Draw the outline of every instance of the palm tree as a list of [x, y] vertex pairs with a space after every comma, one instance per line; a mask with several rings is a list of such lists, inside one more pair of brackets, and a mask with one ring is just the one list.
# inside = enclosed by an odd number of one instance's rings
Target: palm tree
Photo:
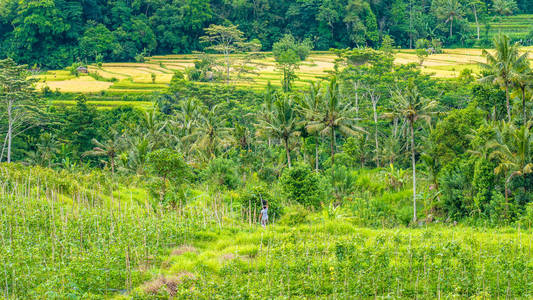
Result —
[[474, 13], [474, 18], [476, 26], [477, 38], [478, 42], [480, 39], [480, 28], [478, 18], [478, 4], [480, 7], [484, 3], [479, 0], [470, 0], [468, 4], [472, 7], [473, 15]]
[[141, 126], [137, 127], [142, 130], [140, 131], [146, 132], [147, 136], [150, 140], [154, 147], [154, 149], [160, 148], [163, 144], [165, 140], [164, 135], [165, 129], [168, 123], [162, 119], [155, 108], [150, 111], [146, 111], [143, 116], [141, 120]]
[[108, 157], [112, 173], [114, 176], [115, 168], [115, 159], [123, 146], [123, 142], [122, 137], [115, 133], [114, 133], [112, 138], [108, 139], [104, 142], [101, 142], [96, 139], [92, 139], [91, 141], [94, 146], [92, 150], [87, 151], [82, 154], [83, 157], [88, 156], [103, 156]]
[[132, 136], [127, 139], [128, 148], [129, 150], [125, 153], [121, 154], [121, 158], [123, 167], [134, 172], [139, 175], [143, 175], [146, 169], [147, 155], [151, 152], [153, 148], [149, 140], [146, 136]]
[[191, 149], [190, 145], [191, 141], [183, 137], [187, 137], [192, 135], [194, 128], [196, 128], [199, 120], [201, 111], [204, 107], [202, 103], [196, 98], [188, 98], [180, 102], [179, 107], [175, 114], [170, 120], [168, 128], [170, 137], [173, 138], [178, 145], [182, 146], [182, 150], [189, 159]]
[[464, 14], [462, 6], [459, 0], [436, 0], [432, 3], [432, 7], [438, 19], [440, 19], [444, 21], [450, 25], [449, 30], [449, 37], [452, 38], [453, 36], [453, 23], [458, 19], [462, 18]]
[[237, 147], [239, 147], [244, 150], [248, 150], [251, 142], [250, 131], [245, 125], [242, 125], [236, 122], [235, 123], [234, 127], [231, 132], [232, 144], [233, 144]]
[[490, 82], [499, 85], [505, 89], [506, 95], [506, 104], [508, 119], [508, 121], [511, 121], [511, 114], [509, 90], [520, 69], [522, 69], [524, 64], [528, 63], [528, 51], [520, 55], [519, 50], [520, 45], [517, 43], [511, 44], [508, 36], [500, 34], [494, 38], [493, 44], [494, 42], [495, 53], [494, 55], [483, 49], [483, 54], [488, 62], [479, 64], [484, 69], [488, 71], [488, 75], [480, 79], [481, 82]]
[[527, 124], [529, 120], [528, 119], [526, 107], [526, 91], [529, 87], [533, 86], [533, 73], [527, 60], [526, 63], [522, 64], [517, 70], [512, 79], [515, 86], [519, 89], [521, 93], [522, 107], [523, 120], [523, 124]]
[[417, 88], [411, 83], [409, 87], [406, 90], [393, 92], [393, 104], [392, 111], [387, 115], [392, 116], [399, 116], [406, 120], [409, 126], [410, 136], [410, 142], [412, 167], [413, 187], [413, 222], [417, 222], [416, 201], [416, 180], [415, 137], [415, 125], [418, 120], [424, 120], [429, 123], [431, 120], [431, 116], [436, 108], [437, 102], [425, 98], [419, 93]]
[[221, 146], [225, 146], [228, 144], [229, 132], [229, 128], [225, 127], [225, 120], [219, 117], [220, 115], [220, 105], [214, 105], [211, 109], [207, 109], [202, 112], [196, 125], [191, 134], [185, 137], [184, 140], [193, 141], [193, 148], [201, 150], [206, 154], [209, 159], [215, 157], [217, 149]]
[[515, 10], [517, 9], [517, 5], [515, 1], [513, 0], [493, 0], [492, 7], [492, 11], [501, 16], [508, 15], [512, 15]]
[[297, 114], [295, 104], [290, 96], [286, 95], [283, 95], [273, 102], [272, 113], [268, 119], [260, 119], [258, 134], [281, 140], [285, 148], [288, 166], [291, 167], [290, 144], [291, 140], [299, 135], [299, 130]]
[[[320, 82], [311, 82], [308, 92], [304, 95], [303, 100], [298, 103], [298, 108], [304, 118], [303, 123], [304, 129], [311, 122], [316, 121], [315, 118], [320, 109], [321, 99], [321, 86]], [[315, 138], [315, 171], [319, 171], [319, 134], [317, 131], [314, 136]]]
[[523, 188], [526, 193], [527, 187], [524, 176], [533, 172], [532, 153], [533, 135], [531, 131], [532, 122], [517, 128], [511, 123], [501, 122], [495, 128], [495, 138], [487, 143], [487, 148], [490, 149], [489, 159], [498, 159], [498, 164], [495, 170], [495, 174], [504, 174], [505, 178], [505, 196], [506, 206], [508, 206], [508, 185], [513, 178], [518, 177], [524, 177], [524, 183]]
[[176, 113], [176, 117], [175, 121], [174, 121], [183, 132], [183, 135], [190, 135], [194, 128], [199, 116], [200, 110], [203, 104], [196, 98], [188, 98], [180, 102], [179, 108]]
[[[273, 104], [275, 100], [275, 92], [270, 82], [271, 81], [269, 81], [265, 90], [264, 99], [264, 100], [256, 114], [256, 118], [261, 122], [269, 122], [272, 118], [273, 108]], [[271, 143], [271, 139], [269, 135], [267, 138], [268, 147], [270, 147]]]
[[355, 126], [356, 119], [354, 118], [355, 112], [353, 106], [341, 96], [337, 82], [337, 77], [332, 77], [319, 109], [315, 114], [314, 119], [307, 126], [307, 130], [325, 135], [329, 134], [330, 138], [330, 143], [331, 163], [334, 164], [334, 158], [336, 142], [336, 133], [338, 132], [346, 136], [353, 136], [360, 132], [365, 132], [362, 127]]

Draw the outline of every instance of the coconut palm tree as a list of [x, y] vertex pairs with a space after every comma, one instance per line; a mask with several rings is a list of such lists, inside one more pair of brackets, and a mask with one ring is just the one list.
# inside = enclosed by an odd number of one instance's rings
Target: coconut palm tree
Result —
[[199, 119], [191, 134], [185, 137], [184, 140], [193, 141], [193, 149], [197, 149], [203, 151], [209, 159], [216, 157], [216, 150], [227, 145], [229, 141], [229, 135], [230, 129], [225, 126], [225, 120], [220, 117], [220, 105], [215, 105], [210, 109], [206, 109], [200, 114]]
[[145, 134], [148, 139], [155, 149], [162, 147], [166, 139], [164, 138], [165, 132], [167, 125], [167, 121], [164, 121], [158, 113], [155, 108], [150, 111], [146, 111], [141, 119], [141, 124], [136, 128], [141, 132], [135, 133], [140, 135]]
[[115, 159], [120, 152], [123, 147], [123, 137], [113, 132], [112, 137], [103, 142], [101, 142], [96, 139], [92, 139], [91, 141], [94, 146], [92, 150], [87, 151], [82, 154], [83, 157], [90, 156], [94, 156], [99, 157], [103, 156], [108, 158], [110, 165], [112, 173], [114, 176], [115, 168]]
[[[310, 122], [316, 121], [317, 112], [319, 113], [321, 101], [321, 82], [311, 82], [308, 91], [301, 100], [298, 104], [298, 109], [301, 113], [303, 117], [302, 124], [305, 129]], [[316, 131], [314, 135], [315, 139], [315, 171], [319, 171], [319, 133]]]
[[408, 88], [405, 90], [398, 90], [393, 92], [392, 111], [387, 115], [392, 116], [399, 116], [406, 120], [409, 126], [410, 138], [410, 144], [412, 166], [413, 198], [413, 222], [416, 222], [417, 218], [416, 203], [416, 179], [415, 132], [417, 121], [423, 120], [429, 123], [437, 105], [437, 102], [432, 100], [427, 99], [422, 96], [414, 84], [410, 83]]
[[515, 0], [493, 0], [492, 7], [492, 11], [501, 16], [508, 15], [512, 15], [513, 13], [517, 8], [517, 4]]
[[432, 4], [432, 8], [437, 18], [444, 21], [445, 23], [449, 23], [449, 37], [452, 38], [453, 36], [453, 23], [464, 16], [463, 8], [459, 0], [435, 0]]
[[528, 119], [526, 107], [526, 90], [533, 86], [533, 72], [528, 62], [523, 64], [515, 71], [517, 71], [514, 75], [512, 80], [514, 85], [520, 90], [522, 104], [523, 124], [527, 124], [529, 120]]
[[174, 116], [172, 116], [167, 127], [168, 132], [170, 137], [175, 141], [176, 145], [181, 146], [181, 149], [188, 159], [191, 153], [191, 141], [185, 137], [191, 136], [198, 123], [202, 109], [204, 109], [203, 105], [197, 98], [188, 98], [180, 102], [179, 106]]
[[485, 50], [482, 52], [488, 62], [479, 64], [489, 74], [480, 79], [481, 82], [488, 82], [497, 84], [505, 89], [506, 97], [506, 104], [508, 119], [511, 122], [510, 92], [510, 88], [513, 82], [513, 78], [516, 78], [519, 70], [523, 69], [524, 64], [528, 63], [528, 51], [520, 55], [519, 43], [511, 44], [508, 36], [500, 34], [495, 37], [493, 42], [494, 44], [495, 53], [493, 54]]
[[49, 167], [49, 168], [55, 165], [54, 161], [57, 157], [59, 150], [59, 143], [51, 133], [46, 132], [41, 135], [36, 143], [36, 150], [32, 151], [26, 152], [27, 155], [26, 162], [32, 165], [39, 165]]
[[[258, 112], [255, 114], [257, 119], [259, 120], [259, 123], [264, 122], [270, 122], [272, 118], [273, 110], [273, 105], [276, 99], [276, 95], [274, 89], [269, 81], [265, 90], [263, 102], [260, 106]], [[271, 138], [267, 134], [266, 139], [267, 137], [268, 148], [271, 144]], [[260, 135], [262, 134], [257, 134]]]
[[[532, 123], [531, 122], [518, 128], [511, 123], [503, 121], [495, 127], [495, 137], [487, 143], [486, 147], [491, 150], [488, 159], [497, 159], [498, 164], [495, 170], [495, 174], [503, 174], [505, 177], [505, 196], [506, 206], [508, 206], [508, 186], [511, 180], [516, 177], [522, 177], [533, 172], [532, 152], [533, 148], [533, 134], [531, 130]], [[524, 181], [523, 189], [525, 193], [527, 189], [526, 182]]]
[[153, 148], [149, 140], [146, 136], [131, 136], [127, 138], [128, 150], [127, 152], [123, 152], [120, 156], [122, 162], [123, 168], [134, 172], [139, 175], [145, 174], [148, 154], [152, 151]]
[[353, 136], [360, 132], [365, 132], [363, 128], [355, 125], [355, 113], [354, 108], [349, 101], [345, 101], [339, 91], [339, 87], [337, 83], [337, 79], [334, 75], [331, 79], [326, 92], [322, 98], [322, 102], [318, 111], [316, 111], [311, 122], [306, 127], [311, 133], [318, 132], [323, 135], [330, 135], [330, 145], [331, 163], [334, 164], [334, 158], [336, 142], [336, 132], [340, 133], [346, 136]]
[[244, 125], [239, 124], [238, 122], [235, 122], [234, 127], [231, 132], [231, 136], [232, 144], [244, 150], [248, 150], [251, 142], [250, 130]]
[[468, 3], [469, 6], [471, 6], [474, 17], [475, 22], [476, 26], [477, 38], [478, 42], [480, 39], [480, 27], [478, 17], [478, 7], [482, 7], [483, 3], [482, 1], [478, 0], [470, 0]]
[[197, 98], [188, 98], [180, 102], [179, 108], [176, 113], [176, 117], [174, 121], [175, 125], [177, 125], [182, 131], [182, 135], [190, 135], [194, 129], [195, 125], [198, 120], [200, 111], [203, 105]]
[[269, 136], [267, 137], [281, 140], [284, 146], [286, 154], [288, 166], [292, 167], [290, 152], [290, 145], [292, 140], [300, 134], [298, 125], [299, 121], [295, 103], [291, 97], [285, 94], [274, 101], [272, 108], [272, 113], [269, 119], [261, 119], [259, 124], [258, 135]]

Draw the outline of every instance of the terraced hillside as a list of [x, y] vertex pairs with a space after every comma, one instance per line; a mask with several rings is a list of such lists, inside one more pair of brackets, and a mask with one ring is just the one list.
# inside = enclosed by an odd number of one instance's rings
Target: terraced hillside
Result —
[[[48, 87], [52, 91], [59, 91], [58, 97], [50, 97], [54, 103], [60, 105], [73, 105], [77, 93], [83, 93], [88, 96], [89, 102], [103, 108], [107, 108], [127, 103], [144, 108], [152, 106], [148, 96], [166, 89], [175, 71], [182, 71], [194, 65], [195, 55], [167, 55], [148, 57], [144, 63], [105, 63], [100, 66], [92, 65], [88, 68], [90, 74], [82, 74], [78, 77], [65, 70], [50, 71], [37, 76], [41, 81], [40, 88]], [[481, 49], [447, 49], [441, 54], [430, 55], [425, 61], [422, 68], [423, 72], [442, 78], [452, 78], [458, 76], [463, 69], [467, 68], [478, 71], [477, 63], [484, 61]], [[328, 52], [314, 52], [307, 60], [302, 63], [297, 73], [296, 87], [304, 87], [309, 81], [323, 78], [328, 75], [328, 71], [333, 69], [336, 56]], [[256, 88], [262, 88], [269, 82], [276, 86], [280, 85], [281, 73], [276, 68], [274, 59], [268, 52], [265, 57], [253, 62], [260, 65], [256, 74], [249, 74], [246, 79], [238, 78], [234, 73], [232, 80], [234, 85]], [[400, 64], [417, 63], [418, 59], [414, 50], [399, 50], [396, 54], [395, 63]], [[238, 64], [241, 56], [235, 55], [233, 60]]]
[[[501, 32], [502, 33], [508, 35], [512, 39], [524, 39], [533, 28], [533, 14], [521, 14], [519, 15], [508, 16], [502, 17], [496, 17], [488, 23], [488, 32], [489, 39]], [[482, 36], [486, 32], [487, 28], [486, 24], [480, 24], [480, 31]], [[472, 30], [476, 30], [476, 26], [473, 22], [470, 26], [471, 26]]]

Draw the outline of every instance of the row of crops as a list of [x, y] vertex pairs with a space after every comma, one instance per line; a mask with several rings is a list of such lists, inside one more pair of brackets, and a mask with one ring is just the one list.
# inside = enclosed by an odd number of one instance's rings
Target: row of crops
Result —
[[436, 299], [441, 298], [533, 298], [533, 234], [530, 228], [470, 228], [436, 224], [415, 228], [360, 228], [350, 216], [336, 213], [313, 213], [291, 208], [287, 214], [264, 229], [252, 222], [242, 222], [240, 211], [231, 198], [198, 190], [190, 196], [187, 204], [181, 203], [173, 209], [164, 209], [153, 205], [148, 193], [133, 180], [128, 187], [98, 173], [72, 174], [47, 169], [3, 166], [0, 170], [2, 174], [0, 198], [0, 298], [13, 299], [42, 298], [44, 294], [48, 299], [100, 299], [105, 296], [120, 299], [165, 299], [172, 295], [178, 299], [366, 298], [375, 297]]

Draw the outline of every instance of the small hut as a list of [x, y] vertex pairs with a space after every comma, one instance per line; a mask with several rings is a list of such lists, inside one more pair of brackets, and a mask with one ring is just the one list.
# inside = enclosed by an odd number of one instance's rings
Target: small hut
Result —
[[82, 73], [86, 74], [90, 73], [88, 72], [88, 68], [83, 66], [78, 67], [76, 70], [78, 73]]

